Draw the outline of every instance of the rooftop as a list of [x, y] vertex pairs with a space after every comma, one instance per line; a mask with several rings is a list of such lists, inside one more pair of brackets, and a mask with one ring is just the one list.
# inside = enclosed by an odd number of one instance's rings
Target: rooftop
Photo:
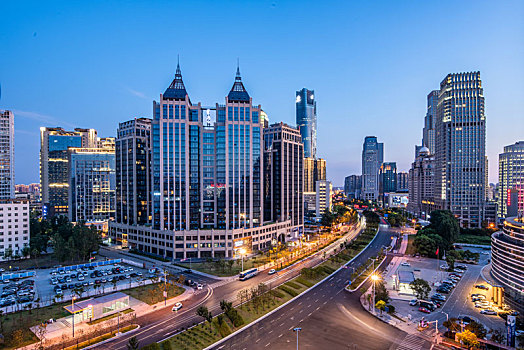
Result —
[[74, 306], [69, 305], [64, 307], [68, 312], [72, 313], [76, 313], [85, 309], [89, 307], [89, 306], [93, 306], [101, 304], [105, 304], [109, 302], [120, 300], [124, 298], [128, 298], [129, 296], [127, 294], [120, 292], [110, 294], [106, 295], [96, 298], [92, 298], [74, 303]]

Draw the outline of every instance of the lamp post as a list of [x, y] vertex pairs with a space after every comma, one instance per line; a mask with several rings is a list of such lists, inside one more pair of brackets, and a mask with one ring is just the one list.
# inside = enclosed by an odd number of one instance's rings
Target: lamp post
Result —
[[375, 285], [376, 281], [380, 278], [375, 274], [374, 273], [371, 277], [371, 278], [373, 282], [372, 301], [373, 299], [373, 314], [375, 314]]
[[244, 255], [246, 252], [245, 248], [241, 248], [239, 251], [239, 252], [241, 255], [241, 259], [242, 265], [241, 270], [244, 271], [244, 267], [243, 262]]
[[449, 321], [449, 317], [448, 313], [441, 311], [442, 313], [446, 315], [446, 321]]
[[164, 293], [165, 307], [167, 304], [167, 283], [166, 281], [167, 279], [166, 274], [167, 276], [167, 271], [168, 270], [164, 269]]
[[71, 302], [72, 301], [71, 307], [72, 317], [72, 335], [74, 339], [75, 334], [74, 330], [75, 320], [74, 303], [75, 298], [76, 300], [76, 296], [72, 296]]
[[299, 331], [301, 331], [301, 327], [297, 327], [293, 329], [294, 333], [295, 331], [297, 335], [297, 341], [296, 345], [297, 343], [296, 349], [298, 350], [299, 348]]

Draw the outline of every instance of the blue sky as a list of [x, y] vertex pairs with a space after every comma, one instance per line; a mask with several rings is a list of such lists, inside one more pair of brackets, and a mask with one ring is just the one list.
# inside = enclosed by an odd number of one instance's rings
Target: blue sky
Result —
[[344, 176], [361, 172], [361, 147], [365, 135], [375, 135], [385, 143], [385, 161], [397, 161], [399, 170], [407, 171], [414, 156], [414, 145], [420, 143], [427, 93], [437, 87], [448, 72], [481, 71], [486, 101], [487, 131], [487, 152], [490, 164], [490, 182], [497, 181], [498, 154], [503, 146], [524, 139], [524, 2], [520, 1], [272, 1], [54, 1], [4, 1], [0, 3], [0, 82], [2, 90], [0, 108], [15, 111], [16, 183], [38, 182], [39, 126], [88, 127], [98, 129], [101, 136], [114, 136], [118, 123], [139, 116], [151, 117], [152, 103], [169, 84], [174, 74], [178, 53], [186, 87], [193, 102], [200, 101], [205, 105], [222, 103], [233, 82], [238, 56], [245, 86], [256, 104], [261, 104], [272, 122], [282, 121], [295, 124], [295, 91], [303, 87], [315, 90], [318, 112], [318, 155], [328, 160], [328, 178], [342, 186]]

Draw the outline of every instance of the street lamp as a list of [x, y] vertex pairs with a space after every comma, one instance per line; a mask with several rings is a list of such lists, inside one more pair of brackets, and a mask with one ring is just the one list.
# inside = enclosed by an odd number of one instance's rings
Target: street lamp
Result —
[[76, 296], [72, 296], [71, 302], [72, 301], [71, 307], [72, 317], [72, 333], [73, 339], [75, 335], [74, 334], [75, 317], [74, 306], [74, 301], [76, 298]]
[[446, 321], [449, 321], [449, 317], [448, 313], [441, 311], [442, 313], [446, 315]]
[[295, 331], [297, 335], [297, 345], [296, 349], [298, 350], [299, 348], [299, 331], [301, 331], [301, 327], [297, 327], [293, 329], [294, 333]]
[[378, 275], [374, 274], [370, 276], [373, 282], [373, 296], [372, 294], [373, 300], [373, 314], [375, 314], [375, 285], [376, 281], [380, 279]]
[[239, 252], [241, 255], [242, 267], [242, 271], [244, 271], [243, 263], [243, 259], [245, 252], [246, 254], [246, 250], [245, 248], [241, 248], [239, 251]]

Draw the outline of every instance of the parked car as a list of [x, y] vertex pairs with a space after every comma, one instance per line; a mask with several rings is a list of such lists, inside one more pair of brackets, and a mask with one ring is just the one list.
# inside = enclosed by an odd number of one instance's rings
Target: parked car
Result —
[[413, 299], [411, 301], [410, 299], [409, 305], [411, 306], [415, 306], [419, 304], [417, 303], [419, 303], [417, 299]]
[[178, 303], [175, 303], [172, 309], [172, 311], [176, 311], [180, 310], [183, 306], [181, 302], [176, 302]]
[[430, 312], [431, 314], [431, 311], [424, 307], [419, 307], [418, 311], [429, 314]]
[[484, 285], [478, 284], [480, 285], [475, 285], [475, 288], [479, 289], [488, 290], [489, 290], [489, 287]]
[[201, 284], [197, 284], [196, 288], [199, 290], [202, 290], [203, 289], [203, 285]]
[[490, 315], [497, 315], [497, 312], [491, 309], [485, 309], [480, 312], [481, 314]]
[[440, 265], [440, 268], [444, 270], [446, 270], [450, 267], [446, 264], [442, 264], [444, 265]]

